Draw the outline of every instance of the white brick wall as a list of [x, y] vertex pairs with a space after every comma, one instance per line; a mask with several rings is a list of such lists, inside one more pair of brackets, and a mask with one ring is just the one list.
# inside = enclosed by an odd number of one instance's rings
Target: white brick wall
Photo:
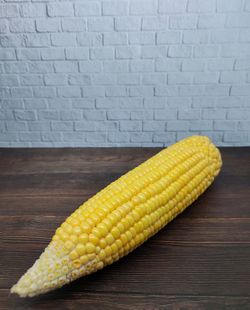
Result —
[[207, 134], [217, 145], [250, 145], [250, 0], [76, 0], [0, 0], [0, 147], [19, 146], [164, 146], [191, 134]]

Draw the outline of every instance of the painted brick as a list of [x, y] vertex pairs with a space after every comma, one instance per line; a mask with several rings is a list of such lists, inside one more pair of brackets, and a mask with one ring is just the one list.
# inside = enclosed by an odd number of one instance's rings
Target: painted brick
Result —
[[208, 64], [207, 66], [209, 71], [214, 71], [231, 70], [229, 71], [233, 70], [234, 63], [235, 61], [234, 59], [226, 58], [222, 58], [218, 59], [210, 59], [208, 60]]
[[201, 44], [208, 43], [209, 36], [209, 32], [206, 30], [199, 30], [195, 29], [197, 30], [185, 30], [183, 33], [183, 43], [186, 44], [198, 44], [203, 43]]
[[158, 5], [157, 0], [131, 0], [130, 3], [130, 14], [133, 15], [140, 15], [138, 16], [145, 15], [153, 15], [157, 13], [157, 11]]
[[155, 96], [163, 97], [168, 96], [178, 96], [178, 87], [176, 86], [156, 86], [155, 89]]
[[189, 129], [189, 121], [175, 120], [177, 121], [167, 121], [166, 126], [167, 131], [188, 131]]
[[75, 15], [78, 16], [97, 16], [101, 14], [101, 7], [99, 2], [95, 1], [88, 1], [84, 2], [78, 2], [74, 4]]
[[166, 108], [167, 104], [167, 99], [165, 98], [158, 98], [152, 97], [154, 98], [150, 98], [144, 99], [144, 107], [147, 109], [162, 109]]
[[14, 86], [18, 86], [19, 84], [18, 76], [16, 75], [12, 75], [11, 74], [4, 76], [0, 76], [0, 85], [2, 86], [6, 86], [10, 87]]
[[134, 132], [136, 133], [131, 133], [130, 137], [130, 141], [133, 142], [141, 142], [139, 143], [146, 142], [151, 142], [152, 140], [152, 138], [153, 134], [148, 132]]
[[175, 109], [168, 109], [166, 110], [156, 110], [154, 114], [154, 118], [157, 120], [173, 120], [177, 119], [177, 110]]
[[19, 16], [19, 12], [18, 7], [16, 4], [4, 4], [6, 5], [1, 5], [0, 8], [0, 18], [10, 18], [17, 17]]
[[235, 131], [229, 132], [230, 131], [226, 132], [225, 131], [224, 137], [224, 141], [226, 142], [233, 143], [231, 142], [242, 143], [247, 142], [248, 138], [247, 133], [241, 132], [233, 132]]
[[[31, 48], [27, 48], [23, 49], [18, 49], [17, 52], [17, 58], [20, 60], [39, 60], [40, 58], [40, 51], [39, 49]], [[0, 60], [1, 58], [1, 48], [0, 50]]]
[[239, 30], [238, 29], [222, 30], [218, 30], [218, 29], [211, 32], [211, 43], [221, 43], [236, 42], [238, 39], [239, 34]]
[[59, 61], [54, 63], [55, 71], [55, 72], [59, 73], [66, 72], [77, 72], [78, 70], [78, 65], [76, 61]]
[[46, 121], [33, 121], [28, 123], [28, 127], [30, 131], [49, 131], [51, 130], [51, 126], [50, 122]]
[[239, 28], [244, 27], [250, 27], [250, 23], [249, 14], [247, 13], [243, 14], [244, 13], [240, 14], [232, 14], [227, 16], [226, 22], [225, 26], [230, 28], [239, 27]]
[[65, 55], [64, 50], [63, 48], [53, 48], [49, 47], [51, 48], [46, 48], [40, 49], [41, 55], [41, 59], [44, 60], [63, 60], [65, 59]]
[[141, 24], [141, 18], [139, 17], [126, 16], [122, 17], [116, 17], [115, 20], [115, 30], [120, 31], [136, 31], [140, 30]]
[[168, 47], [166, 46], [142, 46], [141, 50], [141, 54], [142, 58], [146, 58], [144, 59], [151, 58], [156, 58], [167, 57], [168, 49]]
[[150, 45], [155, 44], [155, 33], [153, 32], [139, 32], [135, 31], [133, 32], [129, 32], [129, 44], [135, 44], [146, 45]]
[[[87, 73], [97, 73], [102, 71], [102, 62], [100, 61], [82, 61], [80, 62], [79, 63], [79, 68], [80, 72]], [[67, 55], [67, 52], [66, 53]], [[73, 55], [72, 56], [73, 58]]]
[[4, 65], [4, 69], [6, 73], [25, 73], [29, 70], [28, 69], [27, 63], [23, 62], [6, 62], [5, 60]]
[[200, 118], [200, 111], [195, 109], [190, 109], [192, 110], [182, 110], [178, 111], [178, 119], [183, 120], [196, 120]]
[[250, 121], [239, 121], [239, 122], [238, 126], [239, 130], [244, 130], [249, 131], [250, 129]]
[[119, 84], [130, 85], [134, 85], [139, 84], [140, 80], [140, 76], [137, 74], [119, 74], [117, 78], [118, 85]]
[[91, 83], [91, 79], [89, 75], [85, 74], [70, 74], [68, 78], [68, 81], [69, 85], [90, 85]]
[[26, 131], [27, 129], [27, 123], [22, 121], [6, 121], [6, 126], [8, 131]]
[[74, 15], [73, 4], [70, 2], [63, 2], [59, 3], [49, 3], [47, 6], [48, 15], [51, 17], [63, 17], [72, 16]]
[[197, 16], [193, 15], [180, 15], [176, 16], [170, 16], [170, 20], [169, 25], [170, 29], [192, 29], [196, 28], [197, 22]]
[[236, 126], [236, 122], [235, 121], [221, 120], [219, 121], [215, 120], [214, 123], [214, 129], [217, 130], [234, 130]]
[[0, 21], [0, 33], [2, 34], [3, 33], [7, 33], [8, 31], [8, 27], [9, 29], [8, 25], [8, 21], [3, 19], [1, 20]]
[[36, 22], [36, 28], [38, 32], [58, 32], [60, 29], [61, 28], [60, 21], [59, 19], [37, 19]]
[[182, 71], [196, 72], [197, 71], [204, 71], [205, 65], [206, 62], [204, 60], [196, 59], [184, 59], [182, 63]]
[[66, 86], [62, 87], [58, 87], [58, 95], [65, 98], [71, 98], [80, 97], [81, 95], [81, 91], [80, 87], [76, 86]]
[[105, 92], [106, 96], [109, 97], [119, 97], [128, 96], [128, 88], [120, 86], [109, 86], [111, 87], [106, 87]]
[[199, 16], [198, 24], [198, 28], [206, 28], [204, 29], [213, 28], [220, 28], [224, 27], [225, 23], [225, 16], [221, 15], [217, 15], [213, 14], [214, 15], [210, 14], [212, 15], [203, 15]]
[[154, 115], [153, 110], [140, 110], [136, 111], [131, 111], [131, 120], [150, 120], [150, 119], [152, 120]]
[[130, 119], [130, 113], [129, 111], [119, 110], [112, 110], [114, 111], [109, 111], [107, 112], [107, 116], [108, 120], [126, 120]]
[[145, 120], [147, 121], [143, 121], [143, 131], [150, 131], [155, 132], [164, 131], [165, 127], [165, 123], [164, 121], [156, 120], [158, 121], [149, 120]]
[[85, 32], [87, 33], [77, 33], [77, 41], [80, 46], [88, 46], [86, 47], [93, 46], [100, 46], [102, 45], [103, 35], [99, 33], [89, 33]]
[[114, 57], [114, 49], [109, 47], [103, 47], [101, 48], [91, 48], [90, 51], [90, 59], [97, 60], [95, 59], [100, 60], [113, 59]]
[[44, 77], [45, 85], [63, 85], [67, 84], [67, 79], [66, 75], [62, 74], [48, 74], [50, 75], [45, 75]]
[[0, 60], [15, 60], [16, 58], [15, 50], [13, 49], [0, 49]]
[[142, 84], [147, 85], [153, 85], [162, 84], [166, 84], [166, 75], [161, 73], [152, 73], [154, 74], [148, 73], [144, 73], [142, 76]]
[[40, 133], [36, 132], [19, 132], [19, 137], [20, 141], [31, 142], [39, 141], [41, 140], [41, 136]]
[[117, 82], [117, 76], [113, 74], [112, 75], [110, 74], [95, 74], [97, 75], [93, 76], [92, 81], [94, 85], [109, 85], [116, 84]]
[[25, 110], [27, 111], [19, 110], [15, 110], [14, 113], [15, 118], [17, 121], [22, 120], [20, 121], [36, 120], [36, 115], [35, 111], [31, 111]]
[[73, 129], [73, 122], [67, 121], [52, 121], [52, 130], [59, 131], [72, 131]]
[[[215, 106], [215, 98], [213, 97], [194, 97], [192, 100], [192, 107], [195, 108], [214, 108]], [[221, 98], [223, 98], [222, 96]], [[226, 98], [228, 98], [227, 96]]]
[[22, 4], [20, 8], [21, 12], [21, 15], [24, 17], [33, 17], [31, 18], [38, 17], [45, 17], [46, 15], [46, 7], [44, 3], [25, 3], [23, 4]]
[[214, 0], [207, 1], [199, 0], [189, 0], [188, 7], [187, 6], [188, 12], [199, 12], [197, 13], [211, 12], [215, 10], [216, 5], [216, 1]]
[[175, 46], [171, 46], [169, 47], [168, 56], [172, 58], [187, 58], [191, 57], [192, 53], [192, 47], [190, 46], [181, 45], [177, 45]]
[[202, 119], [213, 120], [217, 120], [217, 119], [221, 120], [226, 118], [226, 110], [224, 109], [204, 109], [202, 112]]
[[198, 72], [194, 73], [194, 84], [205, 84], [218, 83], [219, 77], [219, 73], [211, 72]]
[[50, 38], [48, 34], [41, 34], [37, 33], [39, 34], [29, 34], [29, 35], [25, 37], [26, 41], [26, 46], [29, 47], [46, 47], [50, 46]]
[[103, 15], [117, 16], [126, 15], [127, 15], [128, 11], [128, 2], [126, 1], [106, 1], [102, 3], [104, 4], [103, 5], [102, 9]]
[[159, 12], [165, 14], [182, 13], [186, 12], [187, 0], [178, 0], [174, 1], [170, 0], [159, 0]]
[[89, 110], [91, 111], [84, 111], [83, 114], [83, 119], [88, 120], [105, 120], [106, 118], [106, 113], [103, 111], [93, 111]]
[[118, 72], [116, 73], [123, 72], [128, 72], [129, 70], [129, 64], [127, 60], [117, 60], [113, 61], [104, 61], [103, 64], [103, 70], [105, 73], [112, 72], [110, 73]]
[[228, 72], [224, 71], [226, 72], [221, 72], [220, 78], [220, 82], [223, 83], [241, 84], [245, 82], [246, 80], [246, 73], [244, 72]]
[[131, 60], [130, 63], [130, 68], [131, 72], [150, 72], [154, 71], [154, 61], [152, 60]]
[[54, 33], [56, 34], [51, 34], [51, 39], [52, 45], [57, 46], [75, 46], [76, 44], [76, 38], [75, 34], [61, 33]]
[[243, 107], [245, 104], [245, 99], [244, 95], [243, 97], [233, 96], [229, 96], [231, 97], [220, 97], [216, 98], [216, 106], [220, 108], [226, 108]]
[[32, 97], [32, 99], [24, 99], [24, 105], [25, 109], [32, 109], [32, 108], [36, 110], [42, 109], [46, 109], [48, 107], [47, 103], [44, 98], [40, 99], [35, 99], [35, 101]]
[[176, 133], [172, 132], [166, 132], [162, 133], [157, 133], [153, 135], [153, 142], [160, 142], [166, 144], [170, 144], [174, 143], [175, 140], [176, 142]]
[[142, 123], [141, 121], [133, 120], [134, 121], [121, 120], [120, 123], [120, 131], [141, 131], [142, 129]]
[[194, 49], [194, 56], [198, 58], [212, 58], [217, 56], [219, 51], [219, 49], [217, 45], [196, 45]]
[[140, 48], [141, 47], [137, 46], [132, 45], [134, 46], [118, 47], [116, 48], [115, 55], [117, 59], [130, 59], [139, 58], [141, 53]]
[[170, 72], [172, 73], [168, 73], [168, 84], [176, 84], [174, 85], [183, 84], [190, 84], [192, 80], [193, 76], [192, 73], [186, 72]]
[[56, 110], [40, 110], [42, 111], [38, 111], [38, 119], [41, 120], [58, 120], [59, 118], [59, 112]]
[[25, 33], [31, 32], [35, 32], [35, 25], [34, 20], [26, 19], [27, 20], [17, 19], [11, 19], [9, 22], [9, 28], [11, 32], [17, 32], [15, 33], [22, 32], [27, 32]]
[[17, 98], [21, 98], [32, 97], [32, 92], [31, 88], [27, 87], [12, 87], [11, 89], [11, 93], [12, 97]]
[[69, 120], [73, 121], [74, 120], [78, 120], [82, 118], [82, 111], [80, 110], [65, 110], [60, 112], [60, 119], [65, 121], [69, 121]]
[[240, 34], [239, 41], [244, 42], [250, 42], [250, 28], [245, 28], [247, 29], [242, 29], [240, 30]]
[[75, 130], [78, 131], [94, 131], [95, 129], [95, 123], [93, 121], [89, 121], [83, 120], [85, 121], [78, 121], [74, 123]]
[[249, 96], [250, 94], [250, 89], [249, 85], [235, 85], [237, 86], [232, 86], [231, 91], [231, 95], [245, 96]]
[[47, 87], [47, 86], [45, 87], [41, 86], [39, 87], [33, 87], [33, 91], [34, 97], [43, 98], [52, 98], [56, 97], [56, 92], [55, 88], [51, 87]]
[[82, 19], [70, 18], [64, 18], [62, 21], [62, 27], [63, 31], [68, 32], [79, 32], [86, 31], [86, 21]]
[[134, 86], [130, 87], [130, 96], [133, 97], [152, 97], [154, 94], [154, 88], [151, 86]]
[[179, 44], [181, 40], [181, 32], [177, 31], [167, 31], [163, 32], [157, 32], [156, 40], [157, 44]]
[[217, 0], [217, 11], [220, 12], [236, 12], [240, 11], [243, 5], [243, 1], [241, 0]]
[[164, 30], [167, 28], [168, 22], [168, 17], [166, 16], [156, 16], [154, 17], [143, 17], [142, 22], [142, 30]]
[[48, 145], [48, 142], [61, 141], [61, 133], [55, 132], [43, 132], [42, 134], [41, 132], [41, 137], [42, 141], [46, 141], [46, 145]]
[[127, 33], [121, 33], [116, 32], [114, 33], [104, 33], [104, 45], [126, 45], [128, 41], [128, 37]]
[[238, 109], [230, 109], [227, 114], [227, 119], [232, 120], [241, 120], [246, 119], [246, 120], [250, 119], [250, 109], [236, 108]]
[[250, 57], [248, 58], [240, 58], [236, 60], [235, 65], [235, 70], [250, 70]]
[[213, 130], [213, 121], [207, 120], [195, 120], [190, 122], [190, 131], [201, 131], [199, 130], [208, 131]]
[[94, 18], [89, 18], [87, 24], [89, 32], [90, 31], [102, 31], [102, 32], [106, 31], [110, 31], [114, 30], [114, 19], [110, 17], [95, 17], [97, 18], [92, 17]]
[[43, 76], [41, 75], [36, 74], [32, 74], [28, 73], [30, 74], [22, 75], [20, 77], [20, 84], [24, 86], [39, 86], [44, 84]]
[[110, 142], [121, 143], [125, 143], [129, 141], [130, 135], [126, 132], [110, 132], [108, 135], [108, 141]]

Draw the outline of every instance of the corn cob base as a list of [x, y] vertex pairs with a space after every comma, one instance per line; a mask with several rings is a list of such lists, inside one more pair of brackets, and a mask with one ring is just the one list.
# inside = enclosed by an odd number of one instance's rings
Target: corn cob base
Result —
[[162, 151], [142, 164], [121, 177], [102, 190], [82, 205], [72, 214], [66, 220], [57, 230], [50, 243], [35, 263], [11, 289], [11, 293], [17, 293], [22, 297], [38, 295], [62, 286], [80, 277], [94, 272], [126, 255], [156, 233], [186, 208], [206, 190], [219, 172], [221, 165], [221, 158], [218, 150], [207, 137], [193, 136], [177, 143]]

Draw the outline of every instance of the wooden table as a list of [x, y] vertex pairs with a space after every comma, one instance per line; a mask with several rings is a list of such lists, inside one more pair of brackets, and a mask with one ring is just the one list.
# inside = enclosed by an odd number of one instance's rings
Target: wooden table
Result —
[[155, 148], [135, 148], [99, 149], [0, 149], [0, 231], [1, 235], [0, 250], [0, 309], [115, 309], [132, 309], [141, 310], [164, 309], [250, 309], [250, 148], [225, 148], [221, 150], [224, 164], [221, 174], [202, 197], [159, 233], [127, 257], [95, 274], [78, 280], [63, 288], [40, 297], [29, 299], [21, 299], [14, 295], [9, 295], [9, 289], [36, 259], [49, 241], [56, 227], [81, 203], [124, 173], [159, 151]]

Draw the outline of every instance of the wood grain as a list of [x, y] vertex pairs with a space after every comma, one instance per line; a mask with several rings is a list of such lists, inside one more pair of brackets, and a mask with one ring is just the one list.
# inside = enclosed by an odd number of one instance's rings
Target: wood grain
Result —
[[123, 148], [111, 149], [0, 149], [0, 309], [138, 309], [250, 309], [250, 152], [250, 148], [221, 148], [224, 165], [221, 173], [212, 186], [191, 206], [187, 210], [155, 236], [127, 257], [97, 273], [80, 279], [63, 288], [40, 297], [29, 299], [22, 299], [9, 294], [9, 288], [36, 259], [49, 241], [56, 227], [80, 204], [106, 185], [159, 151], [155, 148]]

